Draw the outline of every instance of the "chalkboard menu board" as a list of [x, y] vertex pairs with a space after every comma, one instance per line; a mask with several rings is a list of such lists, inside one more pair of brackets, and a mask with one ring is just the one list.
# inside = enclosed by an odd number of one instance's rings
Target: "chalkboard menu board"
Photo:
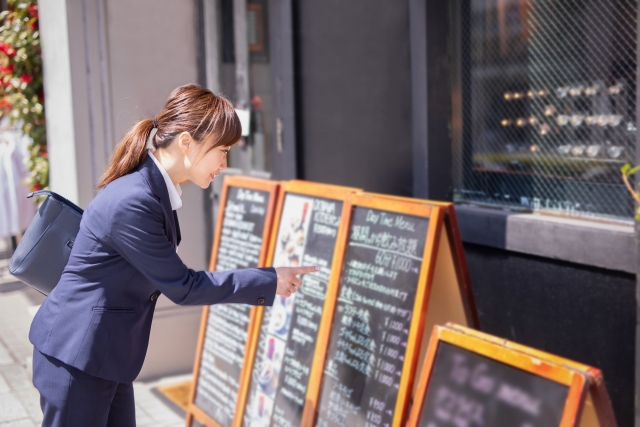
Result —
[[[291, 427], [300, 425], [311, 367], [314, 359], [314, 354], [334, 256], [344, 203], [339, 199], [289, 192], [284, 187], [284, 199], [280, 212], [277, 232], [272, 246], [273, 266], [317, 265], [321, 267], [320, 272], [302, 276], [303, 285], [295, 294], [288, 298], [278, 296], [272, 307], [265, 308], [249, 390], [243, 425], [248, 427], [273, 426]], [[316, 192], [333, 194], [343, 199], [349, 194], [345, 189], [329, 191], [322, 186], [315, 185]]]
[[409, 340], [418, 288], [421, 286], [423, 259], [430, 219], [424, 216], [417, 216], [363, 206], [357, 206], [354, 202], [340, 282], [339, 294], [335, 309], [317, 409], [317, 425], [321, 427], [346, 426], [391, 426], [394, 417]]
[[[231, 427], [234, 419], [237, 400], [242, 387], [241, 380], [244, 356], [246, 351], [252, 311], [251, 306], [236, 304], [220, 304], [205, 308], [206, 322], [197, 357], [199, 358], [196, 387], [193, 404], [221, 427]], [[211, 264], [219, 271], [261, 266], [268, 243], [267, 235], [274, 201], [276, 184], [268, 181], [258, 183], [238, 177], [228, 180], [238, 185], [229, 184], [225, 181], [221, 211]], [[247, 188], [253, 186], [266, 189]]]
[[443, 326], [437, 325], [433, 327], [430, 339], [407, 427], [478, 427], [487, 426], [550, 427], [571, 426], [616, 427], [616, 423], [602, 375], [598, 369], [570, 360], [459, 325], [450, 322]]
[[568, 393], [569, 387], [558, 383], [445, 342], [439, 342], [426, 396], [418, 425], [422, 427], [495, 426], [515, 426], [538, 427], [559, 426]]

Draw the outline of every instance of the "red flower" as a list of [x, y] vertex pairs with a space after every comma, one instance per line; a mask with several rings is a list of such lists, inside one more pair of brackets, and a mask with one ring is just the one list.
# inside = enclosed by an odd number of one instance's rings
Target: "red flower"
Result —
[[6, 99], [2, 99], [1, 101], [0, 99], [0, 109], [3, 110], [7, 110], [11, 108], [12, 107], [11, 103], [7, 100]]
[[42, 186], [38, 183], [34, 183], [32, 186], [31, 190], [34, 191], [38, 191], [42, 189]]
[[38, 18], [38, 6], [36, 5], [30, 5], [32, 6], [28, 6], [29, 13], [34, 17]]
[[12, 74], [14, 70], [14, 66], [15, 65], [11, 64], [7, 66], [0, 66], [0, 73], [3, 74]]
[[38, 26], [37, 27], [37, 22], [33, 21], [35, 22], [30, 23], [29, 26], [31, 30], [37, 30]]
[[9, 44], [2, 42], [0, 42], [0, 52], [1, 52], [9, 56], [14, 56], [16, 53], [15, 49]]
[[27, 74], [23, 74], [25, 75], [20, 76], [20, 80], [23, 82], [28, 84], [29, 83], [32, 81], [33, 81], [33, 76]]

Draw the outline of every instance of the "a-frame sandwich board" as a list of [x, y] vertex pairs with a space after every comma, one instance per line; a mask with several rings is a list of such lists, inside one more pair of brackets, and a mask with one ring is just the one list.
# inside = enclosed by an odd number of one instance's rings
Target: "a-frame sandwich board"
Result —
[[[324, 427], [352, 422], [359, 416], [374, 424], [400, 426], [405, 422], [414, 385], [414, 378], [421, 351], [427, 351], [422, 341], [425, 325], [448, 320], [475, 326], [477, 322], [473, 300], [469, 299], [460, 278], [465, 278], [468, 286], [468, 275], [456, 269], [455, 257], [460, 249], [444, 232], [444, 218], [448, 207], [438, 203], [364, 193], [352, 196], [352, 209], [347, 242], [341, 261], [341, 275], [332, 297], [326, 305], [333, 303], [332, 309], [326, 309], [319, 337], [326, 340], [319, 343], [307, 396], [302, 426], [320, 425]], [[362, 337], [348, 328], [364, 332]], [[390, 238], [395, 246], [386, 248]], [[393, 298], [406, 298], [401, 303]], [[373, 276], [372, 283], [366, 281]]]
[[277, 267], [308, 265], [316, 265], [321, 268], [320, 272], [303, 275], [303, 286], [290, 298], [277, 296], [273, 307], [258, 308], [251, 340], [252, 344], [247, 354], [246, 366], [253, 371], [244, 393], [246, 405], [238, 410], [237, 416], [244, 426], [279, 425], [300, 425], [306, 390], [311, 369], [314, 363], [319, 330], [326, 301], [337, 276], [337, 254], [343, 250], [350, 206], [350, 197], [360, 189], [302, 181], [283, 182], [275, 213], [267, 264]]
[[537, 425], [567, 427], [613, 427], [617, 425], [601, 372], [595, 368], [449, 322], [446, 326], [434, 326], [407, 427], [426, 427], [431, 425], [444, 427], [467, 423], [475, 426], [480, 419], [486, 425]]
[[[190, 427], [194, 419], [208, 427], [231, 427], [238, 426], [235, 415], [244, 404], [242, 391], [246, 389], [250, 373], [244, 362], [244, 356], [249, 350], [258, 308], [237, 304], [221, 304], [203, 308], [202, 318], [194, 368], [194, 379], [186, 416], [186, 426]], [[238, 176], [225, 176], [209, 268], [214, 272], [241, 268], [265, 266], [275, 207], [281, 182]]]

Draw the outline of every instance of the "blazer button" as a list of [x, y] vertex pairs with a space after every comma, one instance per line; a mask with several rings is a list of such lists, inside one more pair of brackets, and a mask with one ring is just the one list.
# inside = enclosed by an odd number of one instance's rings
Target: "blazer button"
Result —
[[257, 304], [260, 305], [264, 305], [265, 301], [265, 298], [261, 297], [257, 300]]
[[155, 302], [157, 300], [158, 296], [158, 294], [154, 292], [155, 293], [151, 294], [150, 299], [151, 302]]

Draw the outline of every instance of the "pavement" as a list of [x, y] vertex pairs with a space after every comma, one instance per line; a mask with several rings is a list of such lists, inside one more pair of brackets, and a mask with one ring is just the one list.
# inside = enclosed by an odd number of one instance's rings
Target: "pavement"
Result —
[[[31, 366], [33, 347], [28, 339], [28, 332], [33, 317], [44, 299], [42, 295], [13, 278], [8, 272], [10, 252], [10, 242], [0, 238], [0, 427], [33, 427], [41, 425], [42, 415], [39, 404], [39, 395], [31, 381]], [[183, 411], [160, 393], [157, 388], [192, 380], [190, 375], [162, 378], [152, 382], [134, 381], [137, 427], [181, 427], [185, 425], [185, 416]]]

